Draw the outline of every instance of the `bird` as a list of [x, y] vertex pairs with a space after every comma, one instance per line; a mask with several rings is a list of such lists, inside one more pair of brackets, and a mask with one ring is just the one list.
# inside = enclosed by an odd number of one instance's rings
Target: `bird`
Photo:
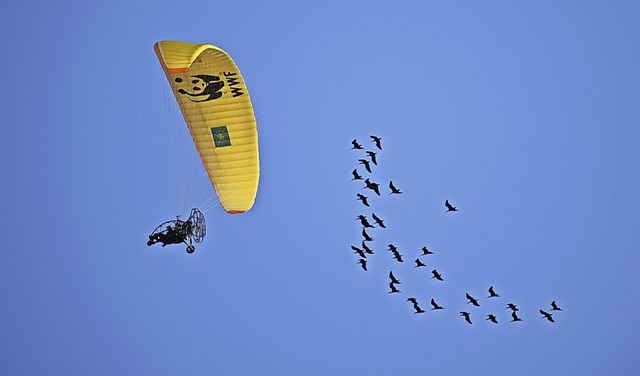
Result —
[[363, 270], [367, 271], [367, 264], [366, 259], [362, 258], [361, 257], [358, 261], [358, 262], [361, 266]]
[[553, 318], [552, 319], [552, 314], [545, 311], [541, 309], [538, 311], [544, 316], [541, 318], [546, 318], [547, 320], [551, 322], [555, 322]]
[[372, 213], [372, 217], [373, 219], [379, 227], [383, 228], [387, 228], [386, 227], [383, 222], [385, 222], [382, 219], [375, 215], [375, 213]]
[[466, 293], [466, 297], [469, 301], [467, 302], [470, 303], [477, 307], [479, 307], [480, 306], [476, 298], [472, 297], [469, 293]]
[[365, 168], [370, 174], [372, 171], [368, 160], [364, 159], [358, 159], [359, 163], [364, 165]]
[[443, 279], [440, 273], [435, 269], [432, 270], [433, 277], [430, 278], [434, 279], [433, 278], [440, 280], [438, 281], [443, 281]]
[[491, 294], [486, 298], [499, 297], [500, 297], [500, 295], [496, 293], [495, 293], [493, 285], [489, 287], [488, 292]]
[[551, 302], [552, 310], [557, 311], [562, 311], [562, 309], [558, 307], [555, 300]]
[[402, 255], [396, 250], [392, 250], [393, 256], [394, 254], [393, 258], [397, 260], [399, 262], [403, 262]]
[[428, 247], [424, 246], [421, 249], [423, 253], [422, 254], [421, 256], [432, 254], [434, 254], [433, 252], [426, 248]]
[[388, 246], [388, 249], [386, 250], [389, 250], [393, 252], [393, 251], [397, 251], [397, 247], [393, 244], [391, 242]]
[[362, 180], [363, 178], [358, 172], [356, 167], [352, 172], [353, 178], [350, 180]]
[[521, 321], [523, 320], [519, 317], [517, 315], [515, 311], [514, 310], [511, 314], [512, 318], [511, 322]]
[[366, 258], [366, 254], [365, 254], [364, 250], [361, 249], [355, 246], [351, 245], [351, 249], [355, 251], [354, 253], [357, 253], [362, 259]]
[[488, 314], [486, 320], [490, 321], [496, 324], [498, 324], [498, 322], [496, 316], [492, 314]]
[[519, 310], [516, 305], [512, 303], [508, 303], [506, 307], [507, 308], [508, 308], [515, 312], [515, 311], [519, 311]]
[[391, 282], [391, 283], [396, 284], [402, 284], [402, 282], [397, 279], [394, 275], [392, 271], [390, 271], [388, 276]]
[[432, 307], [433, 306], [432, 310], [439, 310], [444, 309], [444, 307], [437, 304], [433, 298], [432, 298], [430, 303], [431, 303]]
[[352, 143], [353, 147], [350, 149], [363, 149], [363, 148], [357, 141], [357, 139], [353, 139], [351, 143]]
[[397, 188], [394, 185], [392, 181], [389, 182], [389, 187], [391, 191], [389, 194], [401, 194], [404, 192], [402, 192]]
[[424, 267], [427, 265], [425, 264], [418, 258], [416, 259], [415, 260], [415, 264], [417, 264], [413, 267], [415, 268], [420, 267]]
[[378, 154], [372, 151], [366, 151], [366, 154], [370, 157], [371, 161], [374, 165], [377, 165], [377, 161], [376, 154]]
[[417, 301], [415, 302], [413, 302], [413, 306], [416, 312], [413, 313], [415, 314], [424, 313], [425, 311], [418, 305]]
[[365, 228], [363, 228], [362, 231], [362, 236], [364, 237], [364, 241], [373, 241], [374, 239], [373, 237], [369, 236], [365, 230]]
[[414, 304], [414, 305], [417, 304], [418, 304], [417, 299], [414, 297], [410, 297], [405, 301], [408, 301]]
[[374, 142], [379, 150], [382, 150], [381, 142], [382, 138], [379, 137], [374, 135], [372, 135], [369, 137], [373, 140], [370, 142]]
[[447, 212], [454, 211], [457, 211], [457, 208], [450, 204], [448, 200], [449, 199], [445, 200], [445, 205], [447, 209], [446, 213]]
[[402, 292], [398, 289], [396, 287], [392, 281], [390, 284], [389, 282], [389, 286], [391, 291], [388, 293], [398, 293]]
[[363, 195], [359, 193], [357, 193], [357, 200], [360, 200], [365, 206], [370, 207], [370, 206], [367, 199], [368, 199], [368, 197]]
[[361, 224], [363, 227], [364, 228], [373, 228], [374, 226], [370, 224], [364, 215], [358, 215], [356, 219], [356, 220], [360, 220]]
[[459, 316], [462, 317], [464, 317], [465, 321], [466, 321], [470, 324], [472, 324], [471, 318], [470, 317], [470, 313], [465, 311], [461, 311]]
[[368, 254], [374, 254], [374, 253], [373, 249], [369, 248], [363, 240], [361, 244], [363, 250]]
[[378, 183], [372, 182], [367, 178], [365, 181], [366, 186], [364, 187], [372, 190], [379, 196], [380, 196], [379, 185]]

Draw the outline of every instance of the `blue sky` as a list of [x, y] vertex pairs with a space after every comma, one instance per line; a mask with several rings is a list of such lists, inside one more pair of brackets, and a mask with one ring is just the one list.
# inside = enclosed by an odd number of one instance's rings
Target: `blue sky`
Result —
[[[634, 322], [639, 300], [638, 256], [640, 128], [640, 6], [636, 2], [390, 1], [257, 2], [235, 1], [52, 3], [25, 1], [6, 5], [1, 27], [4, 83], [2, 98], [0, 151], [3, 260], [0, 264], [0, 373], [11, 375], [172, 375], [231, 374], [244, 375], [437, 374], [639, 374], [640, 327]], [[152, 45], [165, 39], [215, 44], [230, 53], [244, 74], [255, 107], [260, 142], [261, 180], [255, 207], [244, 215], [227, 215], [219, 206], [207, 212], [208, 236], [191, 256], [181, 247], [146, 247], [147, 236], [158, 223], [176, 216], [174, 184], [182, 184], [172, 170], [171, 127], [185, 127], [172, 113], [173, 101]], [[384, 185], [392, 179], [404, 195], [375, 197], [350, 178], [361, 154], [349, 148], [354, 137], [370, 148], [369, 134], [381, 135], [384, 144], [371, 178]], [[350, 248], [362, 240], [356, 216], [373, 212], [385, 219], [388, 229], [372, 229], [376, 254], [369, 257], [369, 272], [361, 270]], [[424, 309], [432, 296], [447, 309], [414, 315], [408, 296], [417, 297]], [[547, 309], [553, 299], [564, 309], [553, 324], [540, 319], [539, 308]], [[424, 270], [411, 267], [424, 244], [434, 251]], [[390, 241], [398, 246], [407, 260], [400, 265], [384, 250]], [[390, 269], [402, 281], [401, 294], [387, 294]], [[508, 301], [519, 305], [523, 322], [509, 324]], [[196, 190], [214, 193], [195, 164]], [[372, 197], [372, 209], [364, 208], [354, 197], [360, 191]], [[466, 304], [465, 291], [481, 299], [478, 309]], [[494, 285], [502, 298], [485, 300], [487, 286]], [[431, 266], [443, 272], [442, 284], [429, 279]], [[461, 211], [444, 214], [444, 199], [450, 199]], [[468, 326], [457, 313], [470, 310], [474, 323]], [[498, 326], [483, 320], [489, 312], [498, 315]]]

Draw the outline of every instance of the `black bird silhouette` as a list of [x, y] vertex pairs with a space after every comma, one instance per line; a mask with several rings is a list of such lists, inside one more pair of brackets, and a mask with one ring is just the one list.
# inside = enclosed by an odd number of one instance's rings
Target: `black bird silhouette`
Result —
[[412, 303], [413, 304], [418, 304], [417, 299], [413, 297], [408, 297], [406, 301], [408, 301]]
[[472, 297], [469, 293], [466, 293], [466, 297], [469, 301], [467, 302], [473, 304], [473, 305], [478, 307], [480, 306], [476, 298]]
[[366, 258], [366, 254], [365, 254], [364, 250], [361, 249], [355, 246], [351, 245], [351, 249], [355, 251], [353, 252], [356, 253], [362, 258]]
[[368, 160], [364, 159], [358, 159], [359, 163], [364, 165], [365, 168], [370, 174], [372, 171]]
[[394, 254], [393, 258], [397, 260], [399, 262], [403, 262], [402, 255], [396, 250], [392, 250], [393, 256]]
[[367, 271], [367, 263], [366, 259], [362, 258], [361, 257], [358, 261], [358, 262], [361, 266], [363, 270]]
[[377, 161], [376, 154], [378, 154], [372, 151], [366, 151], [366, 154], [370, 157], [371, 161], [374, 165], [377, 165]]
[[402, 192], [397, 188], [394, 185], [392, 181], [389, 182], [389, 187], [391, 191], [389, 194], [401, 194], [404, 192]]
[[507, 308], [511, 309], [513, 312], [518, 311], [519, 311], [519, 310], [516, 305], [512, 303], [508, 303], [506, 307]]
[[496, 316], [492, 314], [488, 314], [486, 320], [490, 321], [496, 324], [498, 324], [498, 322]]
[[562, 309], [558, 307], [555, 300], [551, 302], [552, 310], [557, 311], [562, 311]]
[[420, 267], [424, 267], [427, 265], [425, 264], [418, 258], [416, 259], [415, 260], [415, 264], [417, 264], [413, 267], [415, 268]]
[[363, 147], [358, 143], [356, 139], [353, 139], [351, 143], [352, 143], [353, 147], [350, 149], [363, 149]]
[[364, 187], [372, 190], [379, 196], [380, 196], [379, 185], [378, 183], [372, 182], [367, 178], [365, 181], [366, 186]]
[[393, 244], [391, 242], [388, 246], [388, 249], [386, 250], [389, 250], [393, 252], [393, 251], [397, 251], [397, 247]]
[[517, 316], [516, 311], [512, 311], [511, 315], [512, 317], [512, 318], [511, 322], [522, 321], [522, 319]]
[[374, 143], [375, 143], [377, 148], [380, 150], [382, 150], [381, 142], [382, 138], [379, 137], [374, 135], [371, 135], [370, 137]]
[[461, 311], [459, 316], [464, 317], [465, 321], [466, 321], [470, 324], [472, 324], [471, 318], [470, 317], [470, 313], [465, 311]]
[[426, 311], [419, 306], [417, 302], [415, 302], [414, 301], [413, 306], [415, 310], [414, 314], [424, 313]]
[[373, 241], [374, 239], [373, 237], [369, 236], [365, 230], [365, 228], [363, 228], [362, 231], [362, 236], [364, 237], [364, 241]]
[[372, 217], [373, 219], [379, 227], [383, 228], [387, 228], [386, 227], [383, 222], [385, 222], [382, 219], [375, 215], [375, 213], [372, 213]]
[[437, 304], [433, 298], [432, 298], [430, 302], [433, 307], [432, 310], [439, 310], [444, 309], [444, 307]]
[[389, 278], [391, 282], [391, 283], [396, 284], [402, 284], [402, 282], [397, 279], [394, 275], [392, 271], [390, 271], [389, 274]]
[[363, 178], [358, 172], [356, 167], [352, 172], [353, 178], [350, 180], [362, 180]]
[[368, 254], [374, 254], [374, 253], [373, 249], [369, 248], [363, 240], [361, 244], [363, 250]]
[[435, 254], [429, 250], [426, 246], [423, 246], [421, 249], [423, 253], [422, 254], [421, 256], [432, 254]]
[[489, 287], [488, 292], [491, 294], [486, 298], [499, 297], [500, 297], [500, 295], [496, 293], [495, 293], [493, 285]]
[[361, 224], [363, 227], [364, 228], [373, 228], [374, 226], [370, 224], [364, 215], [358, 215], [356, 219], [356, 220], [360, 220]]
[[434, 278], [440, 281], [443, 281], [443, 279], [440, 273], [435, 269], [432, 270], [433, 277], [431, 277], [432, 279]]
[[392, 282], [388, 284], [390, 285], [389, 286], [391, 291], [388, 293], [400, 293], [401, 291], [395, 287], [394, 283]]
[[538, 311], [544, 316], [541, 318], [546, 318], [547, 320], [551, 322], [555, 322], [553, 318], [552, 319], [552, 314], [545, 311], [541, 309]]
[[357, 200], [360, 200], [365, 206], [370, 207], [370, 206], [367, 199], [368, 199], [368, 197], [363, 195], [359, 193], [357, 193]]
[[448, 200], [449, 199], [445, 200], [445, 205], [447, 209], [446, 213], [447, 212], [454, 211], [457, 211], [457, 208], [450, 204]]

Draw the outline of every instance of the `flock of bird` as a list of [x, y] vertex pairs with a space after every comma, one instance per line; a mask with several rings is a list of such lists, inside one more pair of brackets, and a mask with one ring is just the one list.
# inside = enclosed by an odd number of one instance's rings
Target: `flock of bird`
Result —
[[[352, 170], [352, 181], [365, 183], [361, 190], [367, 190], [377, 196], [381, 196], [380, 183], [373, 181], [373, 172], [378, 164], [378, 155], [382, 150], [382, 138], [375, 135], [370, 135], [371, 142], [376, 147], [366, 148], [356, 139], [351, 140], [352, 150], [363, 153], [357, 160], [359, 166]], [[373, 224], [364, 214], [360, 214], [355, 218], [360, 222], [362, 239], [359, 245], [351, 245], [354, 254], [358, 255], [357, 263], [364, 271], [368, 271], [368, 256], [373, 255], [375, 251], [368, 244], [375, 239], [368, 233], [368, 229], [378, 228], [383, 229], [387, 228], [382, 218], [372, 212], [371, 217]], [[390, 270], [388, 275], [389, 281], [388, 286], [390, 290], [387, 294], [398, 294], [402, 293], [398, 286], [403, 283]], [[539, 309], [542, 318], [554, 323], [553, 312], [562, 311], [554, 299], [547, 310]], [[423, 268], [427, 266], [421, 258], [435, 254], [424, 245], [414, 261], [414, 268]], [[400, 263], [404, 262], [403, 256], [396, 245], [389, 243], [386, 251], [392, 252], [392, 259]], [[508, 303], [505, 308], [510, 310], [511, 322], [523, 321], [519, 314], [519, 308], [513, 303]], [[411, 303], [415, 314], [422, 314], [426, 312], [415, 297], [409, 297], [405, 300]], [[362, 193], [358, 192], [355, 197], [364, 207], [371, 209], [369, 197]], [[403, 195], [402, 191], [394, 185], [393, 180], [388, 181], [388, 195]], [[466, 291], [465, 296], [467, 303], [475, 307], [480, 307], [480, 301]], [[472, 309], [468, 310], [461, 310], [459, 314], [468, 324], [472, 324]], [[502, 297], [495, 291], [494, 286], [490, 286], [487, 290], [489, 294], [486, 299], [496, 300]], [[431, 278], [439, 282], [445, 282], [442, 275], [435, 267], [431, 272]], [[448, 199], [444, 201], [445, 213], [458, 211], [457, 207], [451, 204]], [[495, 324], [499, 323], [498, 316], [493, 313], [486, 314], [485, 320]], [[430, 301], [432, 311], [444, 310], [445, 307], [437, 303], [433, 297]], [[359, 170], [360, 166], [364, 169], [363, 173]]]

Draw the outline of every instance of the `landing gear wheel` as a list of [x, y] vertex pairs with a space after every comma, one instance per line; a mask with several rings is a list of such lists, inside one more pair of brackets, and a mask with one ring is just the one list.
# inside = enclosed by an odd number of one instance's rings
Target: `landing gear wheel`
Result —
[[188, 247], [187, 245], [186, 251], [189, 255], [190, 254], [194, 253], [195, 249], [195, 246], [191, 245], [189, 245]]

